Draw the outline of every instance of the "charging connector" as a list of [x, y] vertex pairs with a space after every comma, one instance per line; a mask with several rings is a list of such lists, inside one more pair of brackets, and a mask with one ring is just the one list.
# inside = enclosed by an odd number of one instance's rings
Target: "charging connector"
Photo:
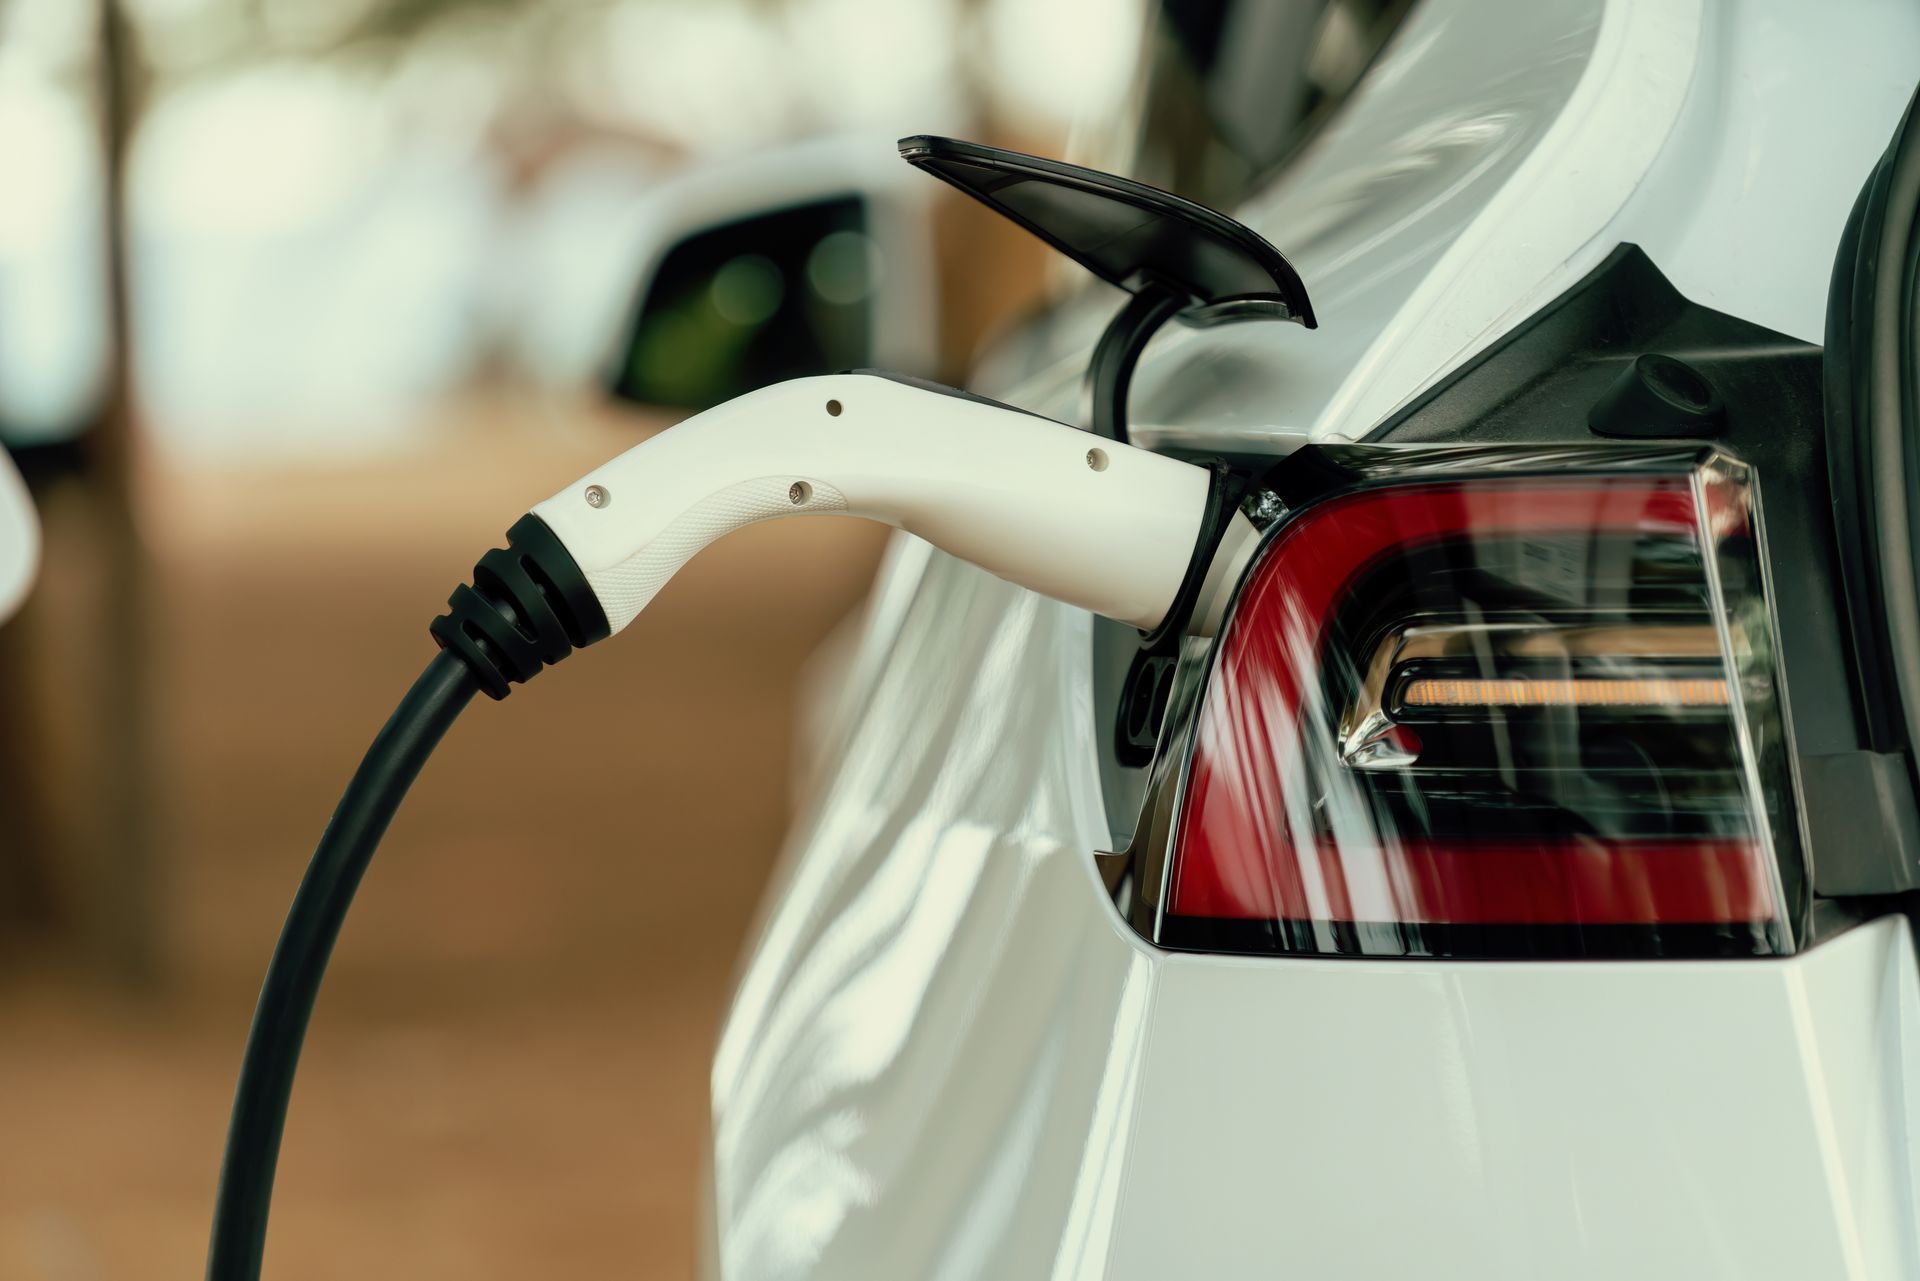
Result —
[[861, 515], [908, 531], [977, 566], [1055, 598], [1150, 630], [1164, 616], [1182, 583], [1205, 507], [1209, 480], [1206, 470], [954, 390], [868, 372], [795, 379], [751, 392], [688, 420], [617, 457], [533, 509], [574, 556], [617, 633], [692, 554], [733, 529], [764, 519], [815, 513]]
[[[508, 532], [509, 546], [486, 553], [431, 630], [437, 642], [465, 659], [494, 699], [578, 648], [625, 628], [689, 559], [728, 532], [762, 520], [819, 514], [857, 515], [904, 529], [1009, 581], [1151, 632], [1179, 605], [1191, 630], [1210, 635], [1257, 534], [1236, 510], [1221, 528], [1209, 522], [1209, 471], [957, 390], [888, 374], [858, 372], [793, 380], [743, 395], [641, 443], [534, 507]], [[1195, 547], [1218, 528], [1219, 546]]]
[[1164, 622], [1210, 633], [1256, 540], [1255, 530], [1236, 510], [1223, 525], [1208, 471], [958, 391], [872, 372], [782, 382], [709, 410], [629, 450], [534, 508], [510, 529], [507, 548], [488, 551], [430, 628], [441, 649], [370, 748], [316, 850], [271, 959], [245, 1052], [220, 1181], [208, 1270], [209, 1281], [257, 1281], [260, 1271], [274, 1171], [299, 1052], [329, 955], [362, 874], [404, 794], [440, 737], [477, 691], [498, 699], [574, 650], [624, 629], [691, 556], [734, 529], [767, 519], [819, 513], [853, 513], [904, 529], [1013, 582], [1148, 631]]

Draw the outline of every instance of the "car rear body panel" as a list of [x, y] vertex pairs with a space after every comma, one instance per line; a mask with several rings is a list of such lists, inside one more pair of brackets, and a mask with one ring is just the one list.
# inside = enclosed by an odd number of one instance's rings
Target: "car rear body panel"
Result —
[[[1920, 969], [1904, 918], [1871, 921], [1784, 960], [1524, 963], [1237, 958], [1163, 953], [1143, 943], [1114, 909], [1091, 855], [1108, 847], [1090, 677], [1090, 620], [903, 539], [882, 576], [817, 790], [803, 813], [744, 970], [714, 1064], [710, 1269], [727, 1280], [859, 1277], [1090, 1277], [1771, 1278], [1920, 1276], [1915, 1150], [1920, 1102]], [[1356, 436], [1554, 297], [1624, 240], [1640, 244], [1689, 297], [1817, 341], [1826, 272], [1849, 201], [1896, 120], [1920, 59], [1920, 13], [1892, 5], [1553, 0], [1539, 5], [1425, 0], [1299, 170], [1242, 212], [1301, 266], [1324, 327], [1241, 325], [1156, 338], [1135, 381], [1134, 416], [1147, 442], [1284, 451], [1306, 441]], [[1086, 351], [1112, 301], [1089, 295], [1009, 366], [1042, 371], [1021, 385], [980, 390], [1071, 419]], [[1428, 143], [1379, 153], [1401, 120], [1393, 77], [1453, 85], [1453, 113], [1434, 99]]]
[[1889, 917], [1779, 961], [1536, 963], [1257, 960], [1155, 952], [1120, 919], [1086, 855], [1101, 833], [1087, 709], [1077, 701], [1087, 619], [941, 556], [894, 568], [895, 619], [827, 786], [741, 986], [715, 1066], [715, 1253], [722, 1277], [1119, 1277], [1305, 1275], [1472, 1277], [1895, 1277], [1915, 1274], [1913, 1154], [1920, 1094], [1920, 973], [1905, 920]]

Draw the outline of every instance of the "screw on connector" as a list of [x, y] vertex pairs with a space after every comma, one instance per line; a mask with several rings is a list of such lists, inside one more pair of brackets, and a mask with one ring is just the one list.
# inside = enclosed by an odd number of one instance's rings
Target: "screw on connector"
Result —
[[787, 495], [791, 504], [798, 506], [803, 505], [809, 501], [812, 495], [811, 486], [803, 481], [795, 481], [790, 487]]
[[600, 509], [609, 505], [611, 497], [609, 491], [602, 486], [596, 484], [588, 486], [584, 492], [585, 500], [590, 508]]

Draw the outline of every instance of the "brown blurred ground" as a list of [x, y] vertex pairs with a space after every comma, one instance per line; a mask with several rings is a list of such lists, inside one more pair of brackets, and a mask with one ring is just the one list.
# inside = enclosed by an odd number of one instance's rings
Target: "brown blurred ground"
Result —
[[[393, 827], [341, 941], [308, 1045], [282, 1159], [267, 1266], [271, 1278], [612, 1276], [683, 1277], [691, 1274], [707, 1062], [732, 967], [787, 819], [800, 667], [863, 594], [883, 539], [873, 526], [837, 521], [793, 521], [743, 531], [706, 554], [619, 640], [565, 663], [501, 705], [481, 702], [452, 732]], [[350, 466], [155, 474], [147, 487], [156, 601], [159, 977], [146, 995], [115, 987], [71, 959], [12, 959], [0, 976], [0, 1173], [0, 1279], [182, 1278], [199, 1275], [230, 1089], [259, 974], [310, 846], [366, 742], [431, 651], [424, 624], [516, 514], [635, 437], [636, 423], [560, 413], [534, 433], [502, 425], [529, 405], [456, 416], [418, 451]], [[35, 634], [28, 642], [57, 662], [64, 637]]]

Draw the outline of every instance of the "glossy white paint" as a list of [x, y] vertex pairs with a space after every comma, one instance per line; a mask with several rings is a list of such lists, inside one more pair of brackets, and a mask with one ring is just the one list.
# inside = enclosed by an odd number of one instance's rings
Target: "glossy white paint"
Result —
[[1157, 966], [1147, 1044], [1109, 1277], [1253, 1276], [1280, 1263], [1307, 1276], [1475, 1278], [1896, 1278], [1920, 1275], [1912, 1176], [1913, 1108], [1920, 1083], [1920, 973], [1906, 922], [1888, 918], [1789, 961], [1626, 964], [1238, 964], [1174, 957]]
[[1808, 5], [1795, 0], [1744, 0], [1708, 5], [1698, 72], [1670, 140], [1610, 230], [1616, 238], [1640, 243], [1687, 297], [1812, 343], [1823, 343], [1830, 270], [1847, 212], [1899, 123], [1920, 68], [1920, 7], [1897, 0], [1856, 0]]
[[36, 513], [29, 494], [10, 458], [0, 449], [0, 622], [4, 622], [18, 608], [34, 581], [40, 554], [40, 536]]
[[[1302, 274], [1320, 319], [1319, 329], [1245, 324], [1198, 331], [1168, 325], [1148, 347], [1136, 375], [1130, 404], [1133, 435], [1148, 443], [1211, 446], [1230, 440], [1282, 449], [1350, 426], [1379, 401], [1390, 407], [1438, 371], [1482, 322], [1448, 305], [1458, 291], [1470, 293], [1478, 310], [1504, 310], [1540, 283], [1538, 268], [1516, 274], [1482, 260], [1509, 205], [1524, 219], [1528, 204], [1505, 193], [1541, 188], [1540, 170], [1556, 163], [1544, 143], [1598, 110], [1645, 118], [1634, 87], [1589, 75], [1602, 51], [1613, 68], [1638, 55], [1651, 59], [1660, 102], [1674, 100], [1691, 64], [1663, 45], [1675, 21], [1656, 4], [1618, 1], [1610, 24], [1606, 0], [1479, 4], [1432, 0], [1416, 8], [1340, 113], [1275, 185], [1234, 212], [1284, 251]], [[1511, 230], [1546, 255], [1579, 245], [1545, 217]], [[1085, 349], [1070, 343], [1042, 382], [1049, 397], [1078, 382]], [[1640, 173], [1628, 162], [1609, 163], [1602, 148], [1603, 188], [1623, 201]], [[1112, 305], [1095, 299], [1094, 330]], [[1631, 35], [1648, 48], [1621, 49]]]
[[[1640, 244], [1687, 296], [1811, 342], [1822, 340], [1828, 272], [1848, 208], [1906, 106], [1920, 58], [1920, 7], [1866, 0], [1804, 5], [1787, 0], [1552, 0], [1537, 4], [1423, 3], [1343, 115], [1276, 186], [1237, 212], [1296, 262], [1323, 321], [1314, 333], [1259, 325], [1164, 333], [1144, 355], [1132, 400], [1138, 440], [1204, 447], [1256, 439], [1279, 451], [1308, 440], [1355, 438], [1569, 287], [1622, 242]], [[1069, 355], [1053, 377], [1081, 367]]]
[[[830, 747], [836, 762], [796, 835], [715, 1057], [709, 1268], [725, 1279], [935, 1277], [1770, 1278], [1920, 1277], [1915, 1155], [1920, 1094], [1920, 963], [1904, 923], [1885, 919], [1780, 961], [1526, 965], [1242, 959], [1158, 954], [1115, 917], [1088, 856], [1106, 844], [1089, 694], [1088, 619], [918, 547], [892, 557]], [[1920, 12], [1906, 5], [1424, 0], [1366, 88], [1290, 179], [1244, 211], [1301, 266], [1325, 324], [1170, 332], [1150, 347], [1132, 402], [1146, 439], [1287, 448], [1309, 438], [1356, 434], [1579, 277], [1621, 240], [1636, 240], [1691, 297], [1814, 339], [1836, 230], [1920, 68]], [[1048, 335], [1049, 356], [996, 362], [1045, 370], [1011, 397], [1042, 412], [1071, 413], [1087, 346], [1113, 300], [1091, 295]]]
[[740, 986], [714, 1066], [714, 1202], [720, 1275], [731, 1277], [1020, 1276], [1059, 1251], [1063, 1225], [1098, 1217], [1097, 1199], [1081, 1188], [1089, 1144], [1112, 1139], [1120, 1103], [1100, 1084], [1124, 1011], [1140, 1009], [1150, 958], [1128, 944], [1091, 882], [1087, 850], [1105, 838], [1083, 681], [1089, 616], [1046, 602], [944, 556], [896, 560], [854, 671], [867, 674], [833, 745], [838, 766], [809, 819]]

